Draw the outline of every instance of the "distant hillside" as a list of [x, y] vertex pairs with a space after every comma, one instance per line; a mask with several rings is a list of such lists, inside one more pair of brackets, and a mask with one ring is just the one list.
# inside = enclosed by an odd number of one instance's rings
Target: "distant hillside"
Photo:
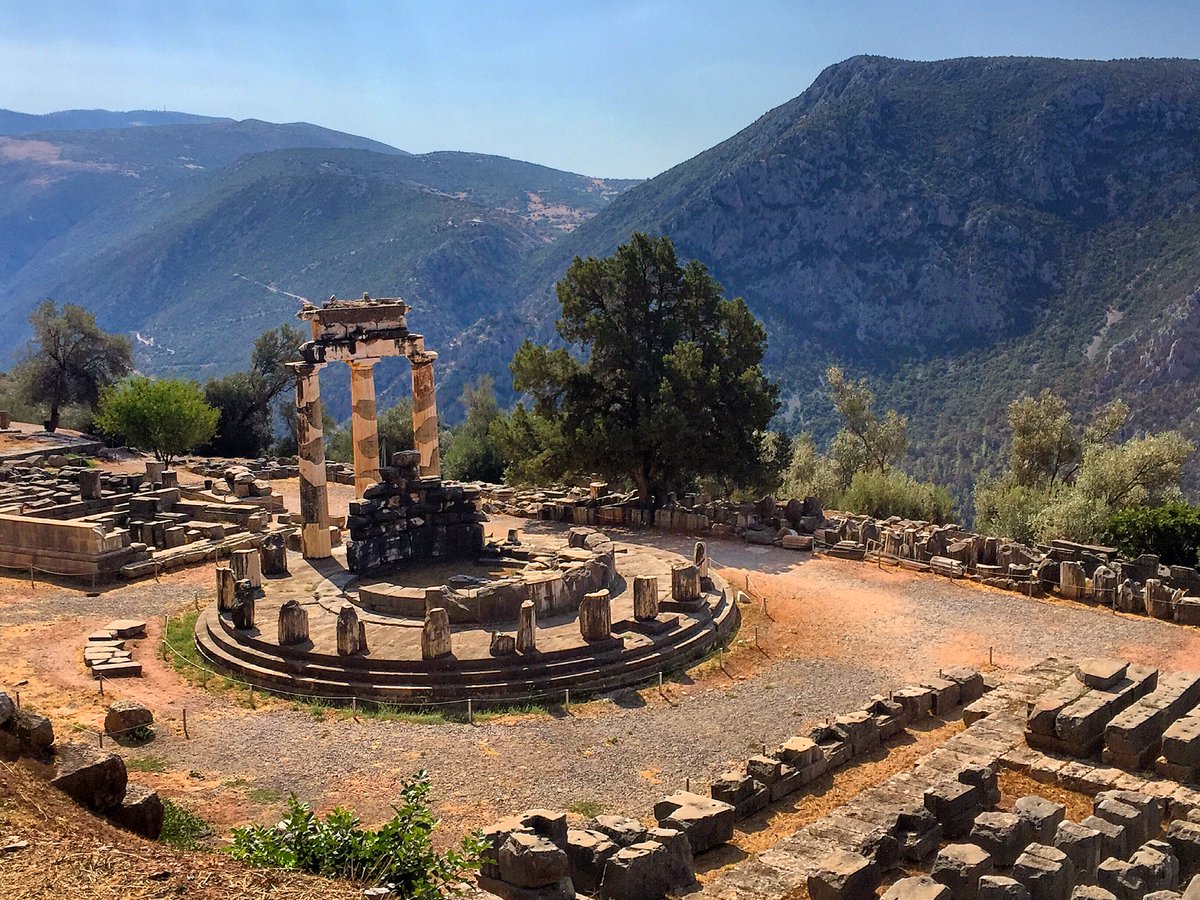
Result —
[[464, 336], [455, 366], [468, 371], [482, 359], [506, 360], [524, 333], [549, 334], [556, 307], [551, 287], [574, 255], [607, 255], [635, 229], [671, 235], [682, 255], [705, 260], [730, 292], [745, 296], [770, 333], [769, 368], [785, 382], [783, 423], [828, 436], [834, 428], [820, 375], [833, 361], [871, 376], [885, 398], [910, 415], [917, 471], [966, 487], [972, 471], [995, 462], [1006, 403], [1047, 385], [1065, 393], [1084, 411], [1117, 394], [1132, 401], [1136, 427], [1179, 427], [1200, 438], [1200, 301], [1194, 293], [1200, 281], [1200, 62], [1185, 60], [1099, 62], [1006, 58], [920, 63], [860, 56], [829, 68], [804, 93], [710, 150], [623, 194], [608, 209], [546, 250], [524, 282], [519, 321], [506, 314]]
[[55, 131], [137, 127], [159, 125], [198, 124], [234, 121], [230, 119], [201, 116], [180, 112], [137, 110], [132, 111], [86, 110], [67, 110], [38, 115], [0, 109], [0, 134], [11, 135]]
[[[254, 335], [295, 316], [297, 294], [319, 300], [331, 294], [400, 293], [419, 309], [413, 321], [438, 347], [481, 318], [517, 304], [516, 286], [529, 258], [550, 241], [588, 219], [633, 182], [600, 180], [499, 157], [449, 152], [414, 156], [372, 141], [307, 125], [274, 125], [254, 121], [0, 136], [0, 227], [10, 239], [0, 247], [0, 306], [14, 325], [0, 335], [0, 353], [11, 359], [26, 337], [24, 317], [45, 296], [86, 304], [106, 327], [132, 335], [140, 368], [203, 378], [245, 365]], [[407, 378], [407, 371], [386, 367], [379, 373], [385, 400], [389, 377]]]

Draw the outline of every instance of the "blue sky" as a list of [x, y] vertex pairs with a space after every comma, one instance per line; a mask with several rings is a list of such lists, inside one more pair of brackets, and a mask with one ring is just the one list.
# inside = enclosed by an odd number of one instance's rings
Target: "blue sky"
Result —
[[108, 0], [0, 0], [0, 107], [40, 113], [65, 108], [151, 108], [274, 121], [305, 121], [381, 140], [414, 152], [448, 149], [495, 153], [601, 177], [650, 177], [728, 137], [769, 109], [801, 93], [826, 65], [863, 52], [921, 60], [974, 55], [1028, 55], [1098, 58], [1196, 55], [1200, 42], [1200, 2], [1152, 2], [1148, 0], [921, 2], [629, 2], [610, 0], [545, 2], [364, 0], [339, 3], [298, 0], [219, 2]]

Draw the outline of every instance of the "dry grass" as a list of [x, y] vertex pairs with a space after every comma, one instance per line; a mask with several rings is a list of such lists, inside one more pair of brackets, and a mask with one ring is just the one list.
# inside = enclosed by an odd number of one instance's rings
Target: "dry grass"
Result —
[[1003, 796], [999, 808], [1011, 811], [1013, 802], [1020, 797], [1034, 795], [1066, 806], [1066, 818], [1077, 822], [1093, 814], [1093, 798], [1081, 793], [1065, 789], [1055, 784], [1047, 784], [1039, 782], [1025, 775], [1002, 768], [997, 778]]
[[192, 900], [227, 900], [231, 898], [278, 898], [282, 900], [345, 900], [361, 897], [361, 887], [290, 873], [250, 869], [218, 852], [180, 852], [122, 831], [85, 811], [19, 766], [0, 763], [0, 837], [12, 835], [29, 842], [29, 847], [0, 857], [0, 896], [10, 900], [61, 900], [65, 898], [92, 898], [96, 900], [184, 896]]

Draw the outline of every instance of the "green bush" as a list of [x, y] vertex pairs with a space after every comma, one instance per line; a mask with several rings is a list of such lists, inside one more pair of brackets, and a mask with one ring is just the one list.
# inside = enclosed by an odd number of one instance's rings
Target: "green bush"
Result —
[[164, 817], [161, 841], [179, 850], [191, 850], [202, 849], [204, 840], [213, 834], [206, 820], [170, 800], [163, 799]]
[[254, 866], [296, 870], [328, 877], [341, 877], [375, 885], [389, 885], [398, 896], [419, 900], [458, 894], [457, 888], [465, 873], [478, 867], [486, 844], [480, 835], [467, 836], [458, 848], [440, 854], [432, 845], [431, 834], [437, 823], [428, 804], [429, 777], [423, 770], [401, 788], [401, 802], [393, 807], [395, 816], [376, 830], [363, 829], [353, 812], [340, 806], [321, 819], [293, 795], [288, 802], [289, 812], [282, 822], [272, 827], [254, 825], [232, 830], [231, 856]]
[[1155, 507], [1134, 507], [1122, 510], [1109, 517], [1106, 524], [1106, 538], [1124, 554], [1132, 558], [1144, 553], [1156, 554], [1165, 565], [1197, 566], [1200, 543], [1200, 508], [1183, 502], [1171, 502]]
[[888, 472], [862, 471], [856, 473], [841, 500], [841, 504], [847, 511], [885, 519], [894, 515], [909, 519], [924, 520], [940, 524], [950, 521], [953, 516], [953, 498], [947, 490], [927, 482], [920, 482], [901, 472], [893, 470]]

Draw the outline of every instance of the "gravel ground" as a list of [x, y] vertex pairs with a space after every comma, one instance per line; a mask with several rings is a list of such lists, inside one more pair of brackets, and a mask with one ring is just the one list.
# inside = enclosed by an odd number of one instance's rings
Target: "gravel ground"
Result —
[[[1047, 656], [1121, 655], [1169, 668], [1200, 668], [1200, 631], [1059, 601], [1038, 601], [922, 575], [732, 543], [714, 542], [709, 550], [731, 583], [767, 600], [766, 616], [759, 602], [747, 607], [738, 645], [720, 668], [714, 661], [668, 685], [664, 698], [656, 688], [547, 713], [506, 717], [476, 724], [419, 724], [314, 713], [276, 700], [254, 710], [184, 684], [151, 660], [143, 683], [115, 686], [121, 696], [174, 690], [159, 737], [144, 752], [163, 759], [166, 772], [136, 776], [169, 794], [186, 795], [216, 823], [273, 819], [289, 791], [322, 807], [348, 802], [369, 821], [385, 817], [402, 779], [421, 767], [431, 771], [438, 808], [452, 835], [527, 806], [571, 807], [647, 816], [654, 800], [686, 783], [700, 784], [761, 748], [804, 731], [814, 723], [951, 664], [986, 666], [990, 647], [999, 670], [1017, 669]], [[196, 589], [204, 590], [211, 573], [204, 567], [194, 582], [134, 585], [87, 599], [64, 589], [6, 602], [0, 609], [1, 634], [43, 633], [51, 616], [68, 616], [69, 647], [78, 642], [78, 629], [97, 615], [157, 615], [190, 601]], [[651, 533], [615, 536], [690, 554], [691, 539]], [[53, 683], [62, 659], [30, 649], [26, 654], [33, 674]], [[176, 717], [184, 704], [189, 708], [191, 740], [183, 740]], [[23, 653], [10, 639], [6, 653]], [[259, 792], [253, 803], [244, 796], [252, 788]]]

